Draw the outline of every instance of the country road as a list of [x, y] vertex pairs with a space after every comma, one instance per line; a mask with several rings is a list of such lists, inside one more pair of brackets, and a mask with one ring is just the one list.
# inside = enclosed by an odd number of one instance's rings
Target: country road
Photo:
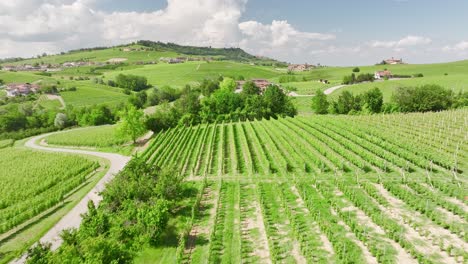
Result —
[[[29, 139], [25, 144], [25, 146], [30, 148], [44, 151], [55, 152], [69, 153], [87, 155], [107, 159], [110, 163], [110, 167], [106, 173], [86, 196], [44, 235], [39, 241], [43, 243], [50, 243], [53, 251], [61, 245], [62, 241], [60, 237], [60, 234], [63, 230], [73, 228], [79, 228], [82, 219], [81, 214], [87, 213], [87, 205], [89, 201], [93, 201], [97, 205], [102, 199], [100, 193], [105, 189], [105, 185], [120, 171], [124, 168], [131, 158], [130, 157], [117, 154], [73, 149], [47, 147], [35, 144], [35, 143], [54, 133], [50, 133], [38, 136]], [[24, 255], [19, 259], [15, 260], [10, 263], [25, 263], [26, 255]]]

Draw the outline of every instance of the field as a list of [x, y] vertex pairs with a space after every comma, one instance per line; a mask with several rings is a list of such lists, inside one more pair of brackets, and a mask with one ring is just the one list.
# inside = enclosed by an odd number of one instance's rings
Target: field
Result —
[[281, 73], [270, 67], [253, 66], [246, 64], [231, 62], [188, 62], [181, 64], [166, 64], [162, 63], [155, 65], [147, 65], [143, 67], [130, 70], [126, 70], [113, 72], [109, 72], [104, 75], [106, 79], [113, 79], [119, 74], [132, 74], [147, 77], [149, 83], [160, 87], [161, 86], [167, 85], [180, 88], [188, 84], [195, 84], [201, 81], [205, 78], [217, 78], [220, 76], [229, 76], [237, 78], [238, 76], [242, 76], [247, 79], [254, 78], [264, 78], [268, 79], [276, 76]]
[[468, 157], [466, 138], [468, 109], [438, 113], [397, 115], [305, 117], [222, 124], [203, 125], [189, 128], [177, 128], [158, 134], [143, 156], [151, 164], [160, 166], [173, 165], [191, 182], [198, 183], [199, 193], [193, 207], [192, 219], [184, 220], [186, 231], [177, 247], [173, 244], [144, 250], [137, 260], [142, 263], [150, 258], [154, 264], [170, 259], [185, 263], [316, 263], [463, 263], [467, 261], [468, 243], [467, 228], [468, 204], [466, 200]]
[[0, 149], [0, 165], [2, 169], [0, 172], [0, 180], [2, 184], [0, 188], [0, 235], [20, 225], [61, 202], [74, 189], [86, 181], [90, 173], [97, 168], [98, 164], [85, 158], [67, 155], [38, 152], [15, 148]]
[[[120, 50], [120, 48], [111, 48], [107, 49], [88, 51], [80, 51], [72, 52], [67, 54], [59, 55], [53, 55], [45, 57], [21, 61], [19, 62], [7, 63], [5, 64], [12, 65], [32, 64], [36, 63], [55, 64], [74, 61], [88, 60], [91, 61], [104, 62], [110, 59], [117, 58], [125, 58], [128, 60], [126, 62], [149, 61], [157, 61], [161, 57], [175, 57], [179, 54], [173, 52], [159, 51], [135, 51], [125, 52]], [[140, 48], [140, 46], [134, 45], [133, 48]]]
[[131, 142], [131, 138], [118, 138], [115, 125], [105, 125], [103, 126], [81, 128], [54, 134], [45, 138], [46, 143], [50, 145], [84, 148], [88, 148], [106, 152], [111, 152], [125, 154], [130, 154], [133, 147], [131, 144], [126, 144]]

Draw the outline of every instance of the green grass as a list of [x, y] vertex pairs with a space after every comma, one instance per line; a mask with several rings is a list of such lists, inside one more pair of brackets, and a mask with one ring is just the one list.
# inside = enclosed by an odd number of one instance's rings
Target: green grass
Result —
[[78, 107], [89, 106], [99, 104], [115, 105], [127, 101], [128, 95], [124, 94], [122, 89], [115, 88], [105, 85], [97, 84], [90, 80], [91, 81], [62, 81], [64, 88], [76, 87], [78, 89], [75, 91], [66, 91], [60, 93], [62, 97], [67, 105], [72, 105]]
[[52, 135], [45, 138], [46, 142], [51, 145], [55, 145], [73, 147], [85, 147], [94, 148], [103, 151], [129, 154], [132, 148], [130, 137], [124, 138], [118, 138], [115, 125], [107, 125], [105, 126], [91, 127], [75, 129]]
[[14, 142], [14, 140], [10, 139], [6, 139], [4, 140], [0, 140], [0, 149], [12, 146]]
[[37, 101], [37, 105], [47, 110], [54, 110], [59, 109], [63, 106], [62, 105], [58, 99], [49, 100], [46, 95], [41, 95]]
[[129, 59], [125, 62], [150, 61], [158, 61], [160, 57], [175, 57], [179, 54], [173, 52], [161, 51], [137, 51], [125, 52], [120, 50], [120, 48], [111, 48], [107, 49], [88, 51], [79, 51], [66, 54], [62, 55], [53, 55], [40, 58], [31, 59], [12, 63], [7, 63], [5, 64], [20, 65], [25, 64], [44, 63], [49, 64], [47, 63], [55, 64], [73, 61], [87, 60], [91, 61], [100, 62], [104, 62], [110, 59], [115, 58], [125, 58]]
[[45, 83], [47, 82], [51, 82], [56, 81], [52, 78], [47, 76], [43, 76], [35, 74], [31, 72], [14, 72], [0, 71], [0, 79], [1, 79], [6, 83], [30, 83], [37, 82], [41, 80]]
[[303, 115], [312, 114], [313, 112], [311, 108], [312, 101], [312, 97], [293, 97], [292, 100], [294, 104], [297, 108], [298, 112], [299, 115]]
[[187, 84], [195, 84], [201, 81], [205, 78], [216, 78], [220, 76], [230, 76], [232, 77], [243, 76], [247, 79], [254, 78], [272, 78], [278, 75], [280, 73], [271, 67], [253, 66], [246, 64], [224, 61], [226, 62], [212, 62], [208, 63], [204, 62], [190, 62], [179, 64], [166, 64], [162, 63], [155, 65], [147, 65], [143, 67], [135, 69], [105, 73], [106, 79], [114, 79], [119, 73], [137, 75], [147, 77], [150, 84], [158, 86], [169, 85], [175, 87], [182, 87]]
[[309, 81], [305, 82], [300, 82], [282, 83], [281, 86], [285, 87], [289, 87], [296, 88], [297, 91], [294, 91], [298, 94], [303, 95], [314, 95], [317, 89], [321, 90], [322, 91], [326, 89], [341, 84], [338, 82], [332, 82], [329, 84], [324, 84], [317, 81]]

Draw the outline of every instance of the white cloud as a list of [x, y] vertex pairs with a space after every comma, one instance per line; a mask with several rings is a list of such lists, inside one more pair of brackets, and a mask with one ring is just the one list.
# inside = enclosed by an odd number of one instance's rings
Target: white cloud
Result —
[[414, 46], [425, 45], [429, 44], [433, 41], [429, 38], [420, 36], [409, 35], [399, 40], [393, 41], [374, 41], [368, 44], [372, 47], [375, 48], [391, 48], [402, 51], [400, 50], [404, 49], [402, 48]]
[[264, 24], [254, 21], [248, 21], [239, 24], [239, 28], [242, 35], [242, 39], [240, 42], [240, 47], [260, 55], [272, 56], [282, 60], [304, 60], [303, 54], [309, 50], [319, 48], [324, 41], [333, 40], [337, 37], [332, 34], [328, 34], [305, 32], [298, 31], [286, 21], [278, 21], [274, 20], [271, 24]]
[[255, 54], [271, 56], [282, 55], [282, 59], [288, 59], [285, 55], [292, 51], [298, 54], [314, 47], [324, 41], [336, 39], [335, 35], [299, 31], [286, 21], [274, 21], [270, 24], [264, 24], [254, 21], [241, 22], [240, 20], [248, 0], [167, 0], [167, 7], [153, 12], [114, 12], [110, 13], [97, 10], [95, 3], [99, 0], [18, 0], [12, 1], [0, 0], [0, 56], [29, 56], [45, 52], [57, 52], [71, 49], [96, 46], [107, 46], [135, 41], [141, 39], [156, 40], [184, 44], [223, 47], [240, 46]]
[[450, 45], [444, 46], [442, 50], [446, 52], [463, 52], [468, 51], [468, 41], [463, 41], [451, 46]]

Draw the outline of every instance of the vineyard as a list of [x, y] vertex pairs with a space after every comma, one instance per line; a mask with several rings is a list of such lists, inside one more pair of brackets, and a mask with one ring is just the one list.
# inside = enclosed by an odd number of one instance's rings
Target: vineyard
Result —
[[150, 164], [161, 166], [174, 165], [189, 181], [200, 182], [198, 196], [192, 207], [192, 214], [179, 238], [179, 244], [175, 258], [180, 263], [466, 263], [468, 259], [468, 202], [466, 197], [468, 148], [468, 110], [434, 113], [398, 115], [305, 117], [205, 125], [187, 128], [178, 127], [157, 135], [142, 157]]
[[0, 235], [63, 201], [66, 195], [85, 182], [90, 173], [98, 167], [97, 163], [83, 157], [73, 156], [62, 154], [57, 154], [38, 152], [15, 148], [9, 148], [5, 149], [0, 149], [0, 181], [2, 184], [0, 186]]

